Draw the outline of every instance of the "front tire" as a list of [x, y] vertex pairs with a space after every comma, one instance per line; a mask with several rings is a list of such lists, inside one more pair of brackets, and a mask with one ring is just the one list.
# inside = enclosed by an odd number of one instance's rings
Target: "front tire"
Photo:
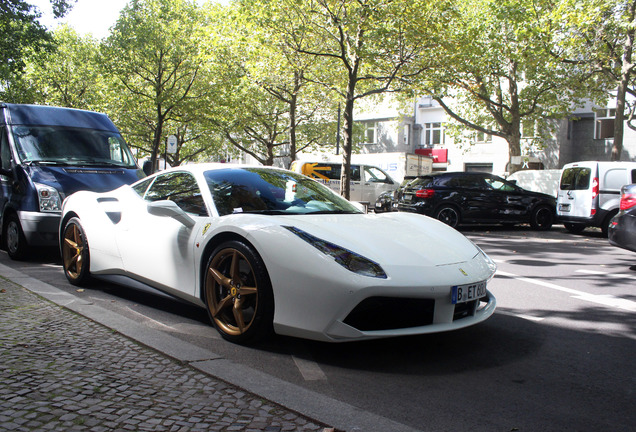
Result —
[[460, 213], [455, 207], [451, 206], [442, 206], [437, 210], [435, 214], [435, 218], [448, 225], [453, 228], [457, 228], [460, 222]]
[[261, 258], [251, 247], [240, 241], [233, 240], [222, 243], [211, 254], [207, 264], [204, 281], [205, 299], [209, 317], [223, 338], [234, 343], [245, 343], [253, 341], [258, 338], [266, 338], [273, 333], [274, 302], [271, 284], [266, 268]]
[[531, 215], [530, 226], [535, 230], [546, 231], [550, 229], [554, 221], [554, 211], [550, 207], [546, 206], [540, 206], [533, 210]]
[[72, 284], [78, 286], [83, 286], [87, 285], [91, 278], [90, 273], [90, 254], [88, 242], [84, 231], [81, 225], [79, 218], [74, 217], [69, 220], [64, 227], [61, 247], [64, 273], [68, 281]]
[[7, 221], [4, 228], [3, 235], [7, 252], [10, 258], [14, 260], [21, 260], [25, 259], [28, 253], [29, 249], [20, 221], [17, 215], [12, 213], [7, 216]]

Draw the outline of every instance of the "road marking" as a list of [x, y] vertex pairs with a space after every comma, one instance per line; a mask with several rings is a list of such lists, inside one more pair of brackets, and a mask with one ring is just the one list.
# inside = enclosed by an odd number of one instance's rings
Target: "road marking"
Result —
[[159, 321], [153, 319], [139, 312], [134, 310], [126, 305], [125, 309], [141, 317], [146, 321], [150, 322], [160, 327], [166, 328], [174, 331], [174, 328]]
[[312, 360], [308, 360], [297, 357], [292, 355], [292, 358], [303, 377], [306, 381], [310, 381], [327, 380], [326, 376], [318, 364]]
[[497, 271], [497, 275], [509, 277], [520, 281], [529, 283], [560, 291], [571, 294], [573, 298], [579, 299], [615, 308], [626, 310], [632, 312], [636, 312], [636, 302], [620, 298], [610, 295], [595, 295], [565, 287], [560, 286], [552, 283], [521, 276], [501, 271]]
[[532, 316], [523, 314], [518, 314], [505, 311], [506, 310], [497, 309], [497, 313], [503, 315], [515, 317], [535, 322], [539, 322], [544, 320], [546, 318]]
[[618, 278], [625, 279], [636, 280], [636, 276], [628, 274], [614, 273], [610, 273], [599, 271], [583, 269], [580, 269], [575, 271], [588, 274], [595, 275], [600, 275], [612, 278]]

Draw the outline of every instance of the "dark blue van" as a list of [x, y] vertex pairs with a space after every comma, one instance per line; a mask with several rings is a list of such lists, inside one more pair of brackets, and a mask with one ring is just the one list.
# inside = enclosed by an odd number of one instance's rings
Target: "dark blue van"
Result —
[[58, 232], [62, 203], [67, 196], [79, 190], [108, 191], [145, 177], [117, 128], [105, 114], [75, 109], [45, 106], [0, 103], [0, 209], [1, 245], [12, 259], [24, 259], [31, 246], [54, 246], [58, 244]]

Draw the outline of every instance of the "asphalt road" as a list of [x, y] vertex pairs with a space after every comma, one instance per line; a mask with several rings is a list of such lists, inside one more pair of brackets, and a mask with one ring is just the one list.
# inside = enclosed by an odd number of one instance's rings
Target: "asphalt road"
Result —
[[99, 284], [88, 290], [78, 290], [66, 282], [56, 253], [43, 251], [28, 262], [12, 262], [5, 253], [0, 253], [0, 263], [91, 301], [111, 311], [213, 351], [233, 361], [321, 393], [346, 403], [424, 431], [600, 431], [631, 430], [636, 422], [636, 372], [633, 365], [636, 354], [636, 254], [610, 246], [598, 231], [586, 230], [582, 235], [571, 235], [558, 226], [547, 233], [535, 232], [523, 227], [505, 230], [497, 227], [468, 229], [463, 232], [486, 251], [498, 264], [498, 274], [489, 286], [499, 302], [495, 315], [482, 324], [450, 333], [347, 344], [328, 344], [281, 337], [258, 346], [244, 347], [224, 342], [208, 323], [206, 312], [153, 293], [133, 291], [113, 285]]

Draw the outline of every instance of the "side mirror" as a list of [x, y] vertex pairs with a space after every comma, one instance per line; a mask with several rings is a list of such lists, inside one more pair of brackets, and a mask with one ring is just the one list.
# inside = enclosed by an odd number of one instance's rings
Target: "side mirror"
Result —
[[177, 204], [172, 201], [166, 200], [162, 200], [158, 201], [150, 202], [147, 207], [149, 213], [156, 216], [166, 217], [170, 217], [178, 221], [188, 228], [192, 228], [195, 224], [195, 221], [182, 210]]

